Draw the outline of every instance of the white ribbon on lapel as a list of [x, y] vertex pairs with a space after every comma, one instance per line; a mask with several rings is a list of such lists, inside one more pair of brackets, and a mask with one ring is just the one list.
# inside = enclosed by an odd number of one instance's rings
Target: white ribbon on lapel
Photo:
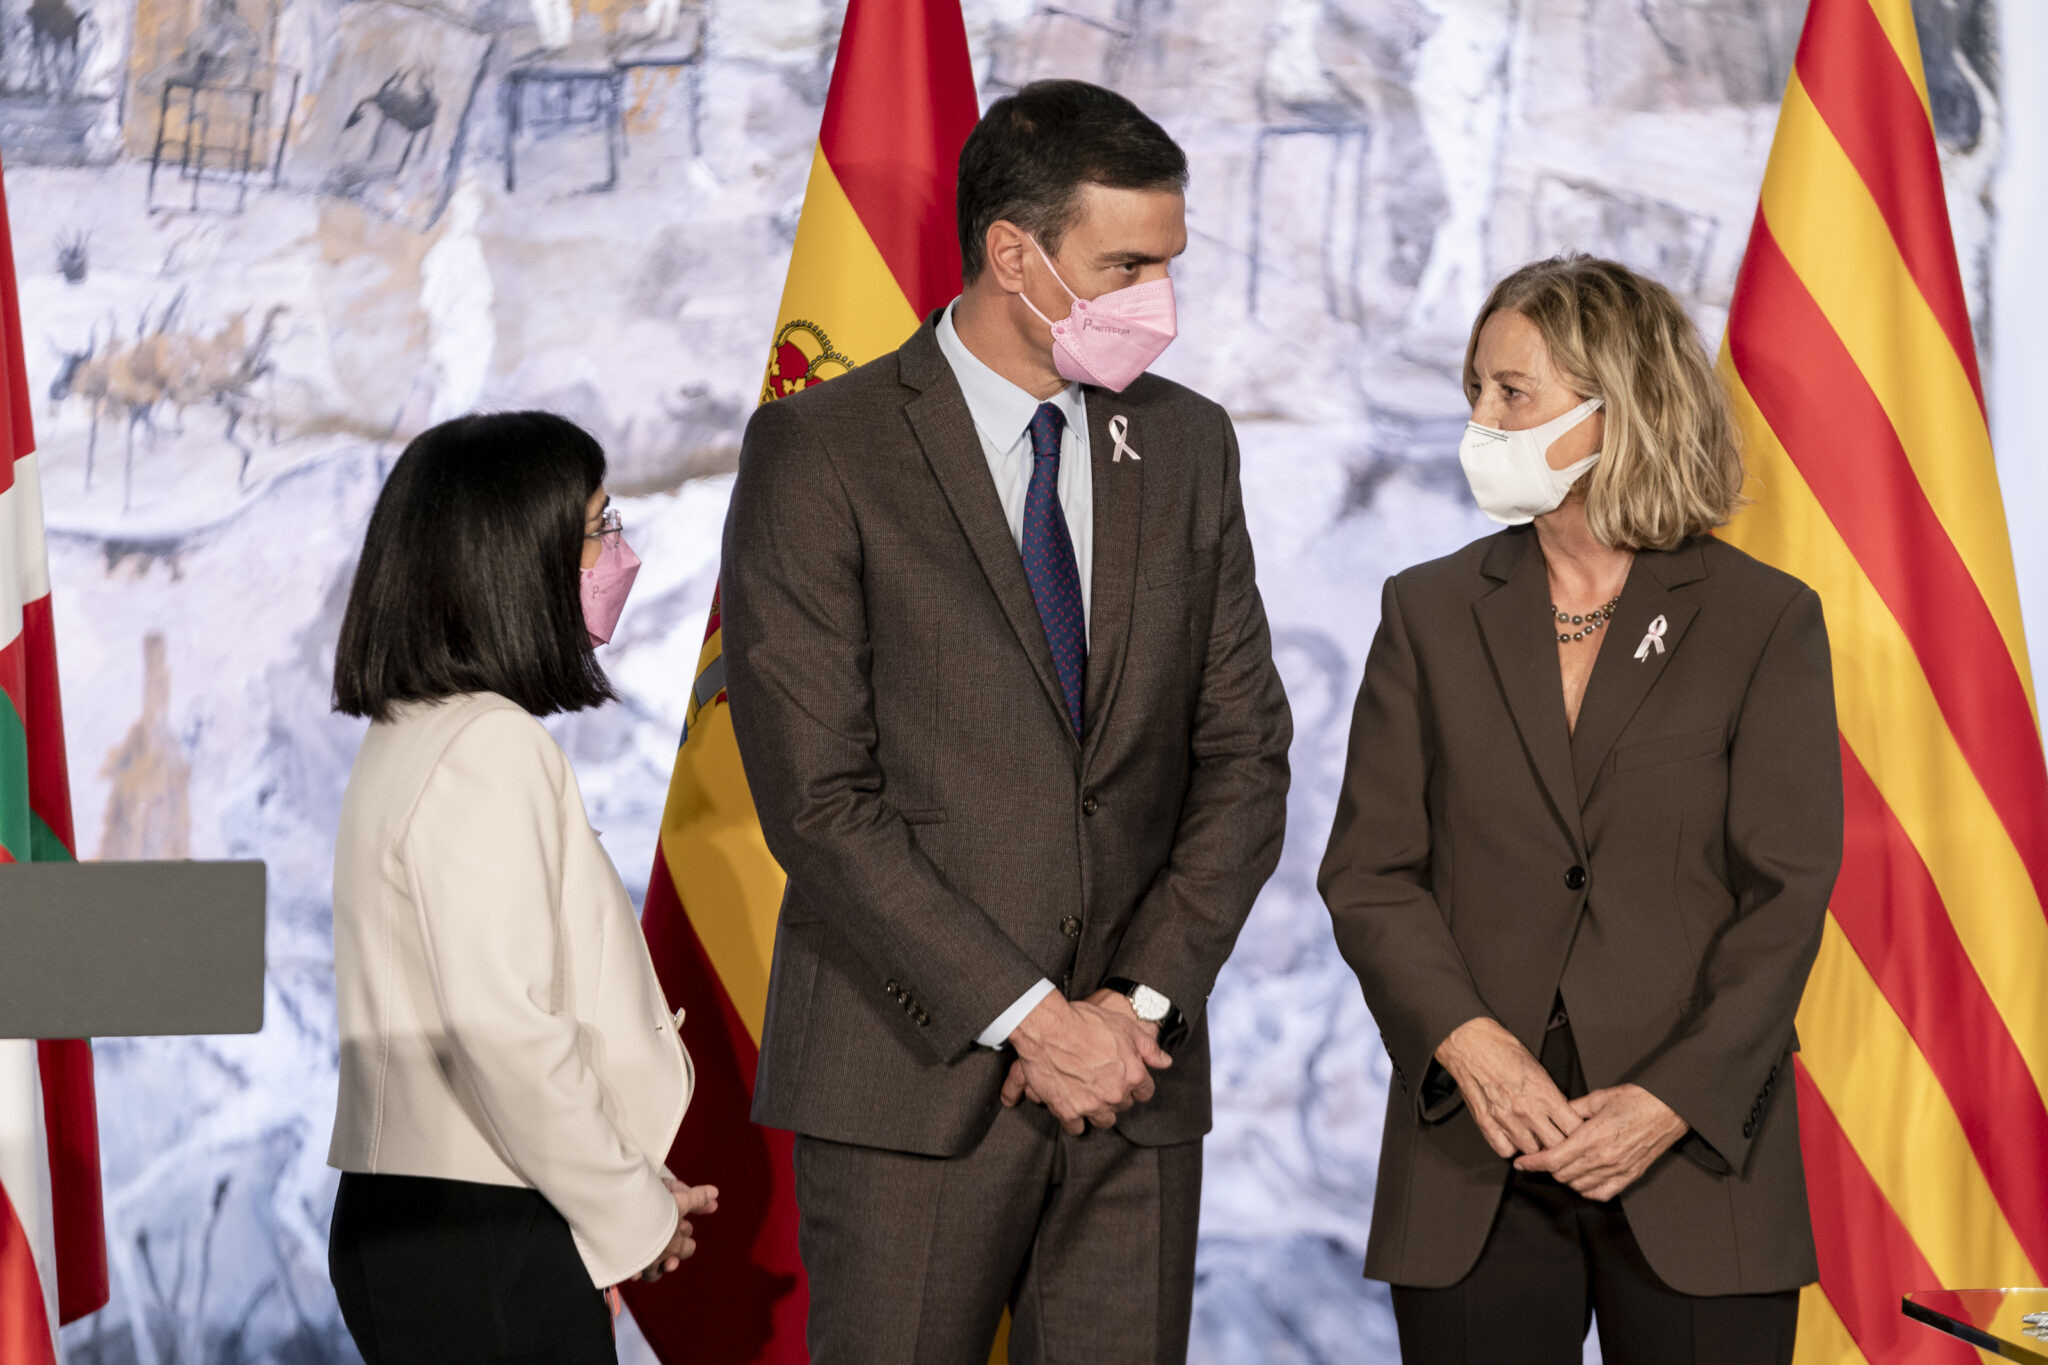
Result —
[[1635, 653], [1635, 661], [1642, 662], [1648, 658], [1653, 648], [1660, 655], [1664, 653], [1666, 648], [1663, 640], [1668, 628], [1666, 618], [1660, 614], [1650, 624], [1643, 639]]
[[1108, 430], [1114, 443], [1112, 462], [1118, 462], [1126, 455], [1135, 461], [1139, 461], [1141, 457], [1125, 440], [1129, 425], [1127, 416], [1120, 414], [1109, 417]]

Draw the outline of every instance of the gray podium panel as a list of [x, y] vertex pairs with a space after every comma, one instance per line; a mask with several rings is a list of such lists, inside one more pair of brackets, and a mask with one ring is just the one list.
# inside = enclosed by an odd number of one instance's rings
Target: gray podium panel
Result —
[[56, 1038], [251, 1033], [261, 1030], [263, 1011], [265, 868], [261, 862], [149, 862], [0, 864], [0, 1038]]

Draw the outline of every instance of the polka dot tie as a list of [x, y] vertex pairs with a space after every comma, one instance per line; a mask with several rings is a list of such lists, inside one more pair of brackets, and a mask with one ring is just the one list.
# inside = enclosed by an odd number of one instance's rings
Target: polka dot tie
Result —
[[1043, 626], [1075, 734], [1082, 732], [1087, 647], [1080, 580], [1070, 535], [1058, 496], [1058, 483], [1064, 415], [1053, 403], [1040, 404], [1029, 425], [1034, 463], [1026, 497], [1021, 547], [1024, 566]]

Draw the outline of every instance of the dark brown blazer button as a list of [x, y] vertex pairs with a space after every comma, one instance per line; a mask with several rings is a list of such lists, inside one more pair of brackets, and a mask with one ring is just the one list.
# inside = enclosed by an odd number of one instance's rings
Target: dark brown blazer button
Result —
[[892, 996], [900, 998], [902, 991], [898, 983], [891, 979], [885, 986], [885, 992]]
[[929, 1017], [926, 1011], [919, 1009], [916, 1013], [914, 1017], [917, 1024], [922, 1027], [928, 1025]]
[[1084, 796], [1081, 807], [1084, 816], [1091, 817], [1097, 813], [1099, 806], [1096, 798], [1092, 793]]
[[1584, 888], [1588, 880], [1586, 871], [1583, 867], [1574, 865], [1564, 875], [1564, 880], [1567, 888], [1576, 891]]
[[1743, 1136], [1746, 1139], [1753, 1139], [1756, 1126], [1755, 1120], [1744, 1123]]
[[1082, 925], [1078, 917], [1070, 916], [1062, 921], [1060, 927], [1063, 934], [1070, 938], [1077, 938], [1081, 931]]

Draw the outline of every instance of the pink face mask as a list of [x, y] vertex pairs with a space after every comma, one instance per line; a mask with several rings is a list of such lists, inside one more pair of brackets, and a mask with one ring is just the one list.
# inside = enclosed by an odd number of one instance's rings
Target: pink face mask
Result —
[[1033, 244], [1054, 276], [1073, 301], [1068, 316], [1057, 323], [1045, 317], [1025, 295], [1026, 306], [1052, 329], [1055, 368], [1064, 379], [1120, 392], [1155, 362], [1177, 335], [1175, 296], [1170, 277], [1139, 283], [1104, 293], [1092, 300], [1079, 298], [1066, 284], [1049, 257], [1033, 239]]
[[580, 597], [586, 628], [593, 645], [607, 644], [612, 636], [642, 562], [618, 534], [605, 536], [597, 565], [581, 570]]

